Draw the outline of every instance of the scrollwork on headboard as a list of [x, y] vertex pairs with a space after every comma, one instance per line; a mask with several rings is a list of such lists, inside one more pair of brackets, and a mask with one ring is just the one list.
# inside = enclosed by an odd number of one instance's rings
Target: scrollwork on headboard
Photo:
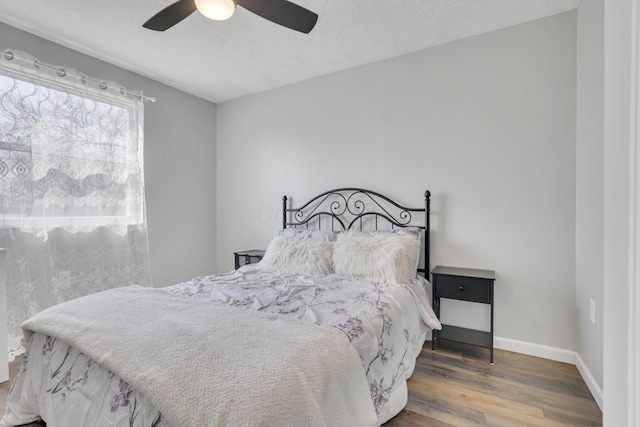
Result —
[[426, 190], [424, 194], [425, 207], [417, 208], [410, 208], [402, 205], [388, 197], [373, 191], [360, 188], [340, 188], [324, 192], [312, 198], [297, 209], [289, 206], [286, 194], [283, 198], [283, 228], [302, 227], [313, 229], [324, 229], [328, 228], [333, 231], [343, 231], [353, 229], [358, 229], [362, 231], [372, 231], [406, 227], [417, 227], [425, 230], [424, 237], [424, 267], [423, 272], [429, 272], [430, 191]]

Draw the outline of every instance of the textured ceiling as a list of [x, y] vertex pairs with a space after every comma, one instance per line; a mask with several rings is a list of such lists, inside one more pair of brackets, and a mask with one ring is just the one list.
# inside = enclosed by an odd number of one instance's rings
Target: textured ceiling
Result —
[[[239, 7], [232, 18], [224, 22], [211, 21], [196, 12], [166, 32], [155, 32], [142, 28], [143, 22], [176, 0], [0, 0], [0, 21], [140, 74], [216, 103], [267, 90], [345, 69], [381, 60], [578, 8], [580, 0], [291, 0], [319, 14], [318, 23], [310, 34], [302, 34], [269, 22]], [[0, 39], [0, 49], [11, 48], [3, 45]]]

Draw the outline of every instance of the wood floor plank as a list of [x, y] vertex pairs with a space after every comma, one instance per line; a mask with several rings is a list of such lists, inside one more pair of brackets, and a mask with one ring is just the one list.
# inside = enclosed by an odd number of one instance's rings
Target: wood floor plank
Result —
[[[506, 361], [499, 365], [479, 367], [467, 365], [463, 362], [457, 363], [435, 361], [429, 367], [423, 366], [424, 370], [433, 378], [438, 378], [442, 381], [461, 386], [470, 391], [492, 395], [497, 399], [505, 399], [527, 405], [532, 401], [540, 400], [541, 409], [561, 410], [568, 405], [574, 407], [579, 406], [585, 398], [591, 403], [593, 399], [580, 378], [580, 385], [573, 380], [569, 381], [551, 377], [547, 378], [545, 373], [543, 378], [536, 372], [528, 372], [521, 367], [515, 369], [509, 366]], [[562, 371], [569, 371], [576, 368], [570, 365], [562, 366]], [[590, 403], [585, 409], [590, 410], [596, 409]], [[544, 394], [540, 396], [540, 389], [544, 389]], [[600, 410], [591, 414], [596, 417]], [[424, 360], [420, 363], [426, 364]]]
[[464, 401], [464, 408], [473, 410], [481, 414], [483, 423], [489, 417], [496, 419], [511, 419], [518, 418], [527, 424], [533, 425], [540, 424], [545, 420], [544, 415], [544, 411], [539, 407], [521, 403], [508, 397], [502, 396], [495, 394], [474, 386], [470, 387], [463, 381], [452, 379], [442, 384], [435, 384], [431, 381], [423, 385], [417, 377], [414, 382], [421, 387], [424, 393], [437, 395], [442, 402], [453, 402]]

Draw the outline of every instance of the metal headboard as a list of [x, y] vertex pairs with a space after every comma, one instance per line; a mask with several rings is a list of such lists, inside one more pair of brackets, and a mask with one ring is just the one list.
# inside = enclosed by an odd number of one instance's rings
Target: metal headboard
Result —
[[[424, 268], [417, 269], [427, 276], [429, 271], [430, 251], [430, 191], [424, 191], [424, 208], [411, 208], [403, 206], [388, 197], [373, 191], [360, 188], [338, 188], [317, 195], [298, 208], [289, 207], [286, 194], [283, 198], [283, 217], [282, 228], [301, 227], [312, 229], [329, 229], [333, 231], [344, 231], [352, 229], [356, 229], [369, 231], [408, 227], [416, 227], [424, 230]], [[424, 213], [424, 218], [420, 215], [413, 215], [413, 213]]]

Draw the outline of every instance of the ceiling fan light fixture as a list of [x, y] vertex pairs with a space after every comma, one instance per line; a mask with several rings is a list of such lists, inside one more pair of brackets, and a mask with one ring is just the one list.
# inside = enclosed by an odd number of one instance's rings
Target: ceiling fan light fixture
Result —
[[235, 10], [237, 0], [195, 0], [196, 6], [199, 12], [203, 14], [207, 18], [219, 21], [229, 19], [233, 14]]

